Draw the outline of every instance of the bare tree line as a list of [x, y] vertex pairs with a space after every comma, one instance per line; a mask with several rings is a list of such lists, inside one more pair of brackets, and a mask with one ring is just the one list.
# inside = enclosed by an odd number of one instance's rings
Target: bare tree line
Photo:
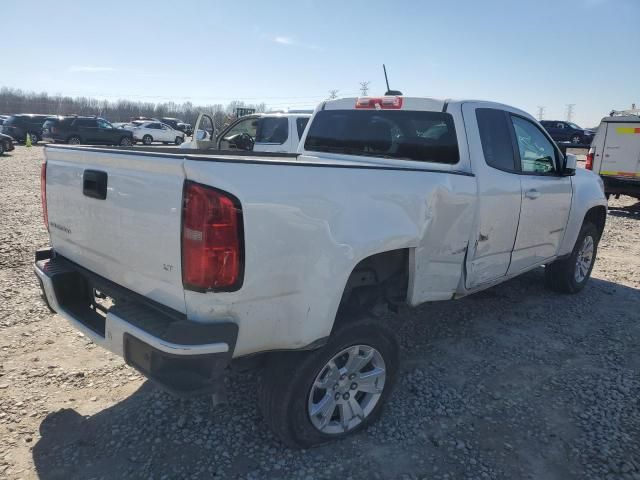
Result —
[[218, 129], [234, 116], [236, 108], [255, 108], [257, 112], [264, 112], [266, 108], [265, 104], [246, 104], [240, 101], [233, 101], [226, 105], [221, 104], [205, 105], [194, 105], [190, 102], [181, 103], [171, 102], [158, 103], [135, 101], [121, 99], [114, 101], [102, 100], [86, 97], [75, 97], [56, 95], [50, 95], [46, 93], [27, 92], [17, 89], [2, 87], [0, 91], [0, 115], [8, 115], [22, 113], [30, 113], [54, 115], [94, 115], [103, 117], [112, 122], [123, 122], [139, 116], [156, 118], [167, 117], [174, 117], [179, 118], [193, 125], [199, 113], [203, 112], [211, 114]]

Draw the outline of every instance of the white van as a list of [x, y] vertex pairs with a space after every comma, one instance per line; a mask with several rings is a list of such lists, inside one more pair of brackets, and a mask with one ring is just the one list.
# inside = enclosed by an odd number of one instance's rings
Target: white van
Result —
[[640, 115], [614, 115], [602, 119], [587, 156], [586, 168], [592, 170], [600, 175], [604, 182], [607, 195], [618, 195], [622, 194], [631, 196], [640, 200]]

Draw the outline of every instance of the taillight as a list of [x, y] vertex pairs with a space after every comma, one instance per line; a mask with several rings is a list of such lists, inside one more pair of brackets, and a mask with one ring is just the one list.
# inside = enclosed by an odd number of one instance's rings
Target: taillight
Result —
[[182, 236], [182, 275], [184, 288], [196, 290], [209, 290], [228, 291], [237, 290], [242, 283], [243, 271], [243, 240], [242, 211], [238, 200], [229, 194], [213, 188], [187, 181], [184, 188], [183, 201]]
[[41, 164], [41, 201], [43, 214], [43, 218], [45, 226], [49, 230], [48, 221], [47, 201], [46, 196], [46, 173], [47, 165], [46, 161]]
[[586, 157], [586, 161], [585, 166], [586, 169], [591, 170], [593, 169], [593, 163], [595, 150], [593, 149], [594, 148], [590, 149]]
[[397, 96], [387, 96], [378, 98], [370, 97], [361, 97], [356, 100], [355, 109], [372, 109], [376, 108], [383, 109], [401, 109], [403, 102], [403, 97]]

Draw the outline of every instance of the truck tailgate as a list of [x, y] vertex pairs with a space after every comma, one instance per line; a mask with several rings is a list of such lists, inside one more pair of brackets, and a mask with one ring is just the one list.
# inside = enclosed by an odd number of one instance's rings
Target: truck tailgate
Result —
[[183, 158], [177, 155], [165, 154], [132, 155], [125, 151], [56, 147], [47, 147], [44, 153], [47, 161], [46, 180], [46, 192], [49, 228], [52, 246], [57, 253], [99, 275], [178, 311], [185, 313], [185, 305], [181, 274], [181, 211], [184, 176]]

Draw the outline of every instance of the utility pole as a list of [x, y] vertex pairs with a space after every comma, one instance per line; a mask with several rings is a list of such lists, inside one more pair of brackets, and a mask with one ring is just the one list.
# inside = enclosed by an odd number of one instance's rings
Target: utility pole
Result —
[[331, 89], [333, 90], [329, 90], [329, 99], [332, 100], [337, 98], [339, 90], [335, 89]]
[[370, 81], [363, 81], [361, 82], [360, 83], [360, 88], [362, 96], [367, 96], [369, 88]]
[[544, 116], [545, 106], [538, 106], [538, 119], [539, 121], [543, 120]]
[[571, 122], [572, 120], [573, 114], [573, 110], [575, 106], [575, 104], [568, 104], [566, 105], [567, 109], [566, 118], [567, 122]]

